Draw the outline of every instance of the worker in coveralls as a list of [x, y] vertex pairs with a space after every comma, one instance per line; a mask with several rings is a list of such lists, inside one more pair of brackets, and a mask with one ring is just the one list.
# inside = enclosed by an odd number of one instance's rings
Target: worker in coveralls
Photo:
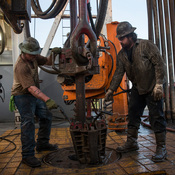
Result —
[[[57, 105], [54, 100], [51, 99], [43, 93], [41, 91], [39, 88], [38, 65], [45, 65], [43, 64], [51, 65], [52, 61], [51, 56], [47, 58], [40, 55], [41, 49], [37, 40], [31, 37], [29, 37], [19, 45], [21, 53], [16, 62], [14, 69], [14, 79], [11, 94], [11, 100], [10, 109], [12, 112], [15, 104], [20, 114], [21, 118], [21, 131], [22, 153], [22, 162], [26, 164], [31, 167], [36, 167], [41, 166], [41, 162], [35, 157], [35, 145], [37, 152], [50, 150], [51, 151], [59, 149], [56, 144], [51, 144], [49, 143], [51, 128], [52, 118], [52, 114], [49, 109], [57, 109]], [[35, 144], [35, 125], [34, 118], [36, 115], [39, 119], [39, 129], [38, 134], [37, 143]], [[54, 48], [51, 52], [60, 52], [59, 48]], [[14, 104], [11, 103], [14, 101]]]
[[152, 160], [156, 162], [160, 162], [165, 160], [167, 154], [166, 147], [166, 122], [163, 109], [163, 85], [166, 79], [165, 73], [166, 71], [166, 67], [164, 61], [161, 56], [158, 48], [151, 41], [147, 40], [137, 39], [137, 35], [134, 32], [136, 28], [132, 26], [129, 22], [124, 21], [118, 24], [117, 31], [117, 36], [116, 36], [121, 44], [122, 48], [118, 54], [117, 67], [113, 77], [109, 88], [105, 96], [105, 100], [108, 101], [112, 100], [113, 95], [114, 91], [116, 91], [120, 84], [125, 71], [127, 76], [132, 83], [132, 87], [131, 92], [129, 103], [128, 122], [127, 141], [124, 145], [117, 148], [117, 152], [127, 152], [132, 151], [140, 149], [137, 142], [138, 135], [138, 131], [141, 121], [141, 117], [145, 108], [147, 104], [149, 111], [149, 117], [151, 126], [155, 134], [156, 142], [157, 146], [155, 155], [152, 156]]

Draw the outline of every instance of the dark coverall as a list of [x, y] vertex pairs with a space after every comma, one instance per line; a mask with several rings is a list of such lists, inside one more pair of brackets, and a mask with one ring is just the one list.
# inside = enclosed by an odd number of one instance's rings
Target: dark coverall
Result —
[[166, 122], [163, 110], [163, 99], [159, 100], [160, 101], [155, 101], [152, 94], [155, 84], [164, 84], [166, 79], [165, 74], [165, 64], [163, 58], [161, 57], [159, 49], [150, 41], [146, 40], [137, 40], [132, 49], [128, 52], [123, 48], [118, 54], [117, 67], [109, 88], [114, 91], [118, 88], [121, 82], [123, 76], [125, 72], [128, 78], [132, 83], [131, 95], [129, 102], [129, 107], [128, 120], [129, 118], [128, 128], [132, 128], [139, 129], [140, 124], [141, 120], [140, 117], [142, 116], [144, 109], [147, 105], [149, 112], [151, 126], [155, 133], [160, 133], [166, 131]]

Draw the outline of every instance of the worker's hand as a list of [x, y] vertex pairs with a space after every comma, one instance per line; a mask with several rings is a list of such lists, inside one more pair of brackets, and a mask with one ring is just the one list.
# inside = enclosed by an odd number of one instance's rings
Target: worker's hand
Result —
[[153, 94], [155, 102], [156, 101], [161, 100], [163, 96], [163, 85], [161, 84], [156, 84], [153, 90]]
[[9, 106], [9, 110], [12, 112], [16, 110], [16, 107], [14, 101], [14, 96], [12, 95], [10, 99]]
[[55, 102], [54, 100], [50, 99], [46, 101], [46, 105], [49, 110], [53, 109], [57, 109], [58, 107], [58, 106]]
[[105, 101], [112, 101], [113, 99], [113, 90], [109, 89], [108, 90], [106, 94], [105, 95], [105, 99], [104, 97]]
[[57, 48], [59, 47], [55, 47], [50, 51], [53, 52], [55, 54], [60, 54], [62, 51], [61, 47]]

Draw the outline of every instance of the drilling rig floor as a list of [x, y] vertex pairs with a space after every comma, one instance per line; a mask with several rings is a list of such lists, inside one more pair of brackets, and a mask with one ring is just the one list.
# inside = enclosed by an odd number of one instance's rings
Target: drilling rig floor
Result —
[[[140, 149], [129, 153], [117, 154], [115, 151], [116, 147], [122, 144], [126, 141], [126, 132], [122, 131], [113, 131], [109, 130], [107, 133], [106, 148], [106, 156], [103, 162], [95, 165], [85, 164], [81, 164], [77, 161], [69, 158], [70, 156], [74, 155], [74, 151], [69, 126], [69, 124], [65, 122], [66, 123], [53, 123], [50, 139], [50, 143], [54, 144], [58, 144], [59, 150], [55, 152], [36, 152], [35, 156], [40, 159], [42, 163], [41, 167], [37, 168], [31, 168], [25, 164], [21, 163], [21, 151], [20, 130], [20, 126], [12, 127], [15, 125], [0, 123], [0, 132], [1, 136], [0, 143], [0, 175], [59, 175], [57, 174], [66, 175], [131, 175], [135, 175], [139, 174], [144, 175], [175, 175], [175, 133], [167, 131], [167, 135], [166, 142], [168, 154], [166, 161], [157, 163], [153, 162], [151, 158], [154, 153], [156, 148], [155, 139], [153, 131], [149, 128], [141, 125], [139, 132], [138, 142]], [[55, 162], [53, 163], [54, 158]]]

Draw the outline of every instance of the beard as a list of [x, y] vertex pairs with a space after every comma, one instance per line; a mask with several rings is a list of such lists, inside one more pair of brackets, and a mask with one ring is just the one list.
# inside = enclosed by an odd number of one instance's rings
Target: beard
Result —
[[126, 44], [122, 43], [121, 44], [122, 48], [127, 49], [125, 50], [129, 50], [132, 46], [133, 44], [132, 40], [128, 39], [128, 42]]

